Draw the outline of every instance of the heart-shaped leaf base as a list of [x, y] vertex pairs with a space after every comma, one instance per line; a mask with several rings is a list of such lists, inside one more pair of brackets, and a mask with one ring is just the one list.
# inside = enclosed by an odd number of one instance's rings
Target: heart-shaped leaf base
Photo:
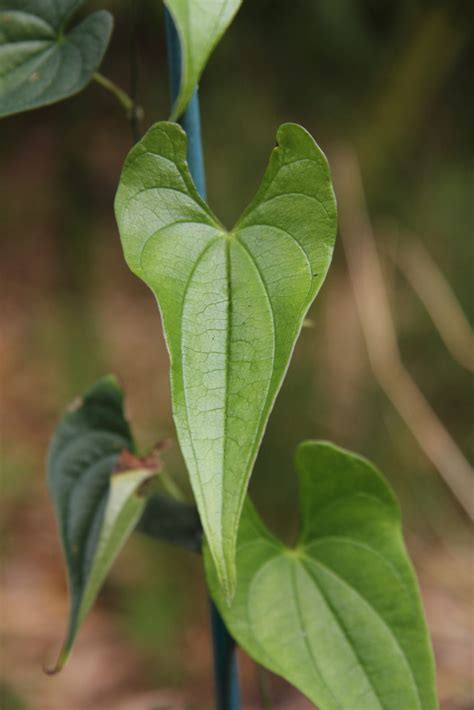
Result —
[[326, 443], [306, 442], [297, 450], [296, 463], [300, 481], [301, 535], [295, 548], [287, 548], [267, 530], [250, 502], [246, 501], [240, 527], [237, 550], [237, 589], [232, 605], [228, 606], [218, 583], [211, 556], [205, 552], [208, 583], [214, 599], [230, 631], [237, 641], [255, 660], [288, 680], [323, 710], [434, 710], [437, 706], [434, 687], [433, 660], [415, 578], [402, 541], [399, 511], [396, 500], [381, 476], [367, 461]]

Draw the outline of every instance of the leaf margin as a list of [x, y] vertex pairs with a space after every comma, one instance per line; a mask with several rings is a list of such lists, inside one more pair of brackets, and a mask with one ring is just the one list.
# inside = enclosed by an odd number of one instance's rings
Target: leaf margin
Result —
[[[68, 407], [60, 420], [50, 446], [47, 469], [48, 487], [53, 503], [65, 563], [69, 598], [69, 613], [64, 641], [54, 666], [43, 670], [50, 675], [58, 673], [67, 662], [77, 635], [98, 594], [105, 579], [123, 546], [139, 521], [146, 504], [144, 485], [159, 471], [159, 460], [157, 456], [139, 459], [134, 456], [135, 446], [128, 423], [123, 414], [123, 394], [116, 377], [104, 376]], [[89, 487], [88, 495], [93, 513], [81, 543], [81, 555], [75, 560], [77, 537], [83, 526], [78, 531], [74, 516], [74, 507], [69, 503], [74, 497], [74, 488], [94, 467], [99, 488]], [[82, 445], [87, 438], [86, 447], [83, 451], [78, 443]], [[75, 476], [73, 482], [69, 481], [72, 471]], [[97, 500], [97, 491], [102, 492]], [[91, 450], [95, 455], [90, 459]]]
[[[389, 526], [392, 530], [394, 548], [398, 548], [402, 561], [400, 566], [405, 582], [410, 588], [411, 613], [416, 616], [419, 648], [417, 653], [421, 657], [420, 666], [415, 677], [411, 663], [416, 654], [412, 656], [410, 662], [403, 656], [410, 668], [420, 704], [416, 706], [420, 710], [434, 710], [438, 709], [435, 681], [435, 662], [422, 602], [415, 572], [403, 540], [400, 509], [398, 501], [393, 491], [379, 470], [367, 459], [326, 441], [310, 441], [300, 442], [295, 452], [295, 466], [300, 466], [308, 449], [317, 446], [337, 454], [346, 455], [354, 461], [359, 463], [379, 486], [379, 491], [383, 497]], [[243, 629], [246, 623], [250, 625], [250, 616], [246, 621], [232, 618], [232, 608], [227, 604], [218, 584], [214, 565], [206, 542], [203, 549], [203, 554], [206, 577], [211, 595], [230, 631], [238, 643], [254, 660], [287, 679], [290, 683], [295, 680], [288, 676], [285, 666], [276, 661], [274, 656], [268, 656], [265, 648], [260, 646], [256, 635], [250, 643]], [[304, 477], [311, 474], [298, 468], [300, 511], [300, 533], [294, 546], [287, 546], [268, 529], [248, 497], [246, 504], [245, 514], [249, 520], [244, 525], [244, 517], [240, 534], [243, 539], [243, 547], [257, 544], [259, 534], [266, 545], [274, 549], [274, 554], [298, 558], [305, 544], [306, 526], [312, 522], [308, 519], [304, 520], [304, 503], [308, 492], [304, 487]], [[323, 710], [339, 710], [340, 705], [332, 703], [329, 696], [307, 694], [308, 690], [295, 683], [298, 689]], [[263, 557], [263, 567], [270, 561], [271, 557]], [[252, 527], [255, 531], [255, 537], [253, 541], [249, 532]], [[245, 579], [242, 569], [237, 580]], [[319, 522], [316, 515], [313, 520], [316, 527]], [[238, 561], [241, 554], [239, 543], [237, 555]], [[252, 584], [246, 580], [249, 589]], [[236, 595], [233, 604], [238, 601]], [[424, 684], [421, 691], [420, 683]]]
[[92, 81], [94, 72], [98, 69], [103, 60], [109, 44], [114, 24], [114, 18], [108, 10], [95, 10], [84, 17], [68, 31], [64, 29], [69, 23], [85, 0], [78, 0], [70, 6], [69, 10], [65, 12], [60, 23], [56, 27], [41, 17], [30, 12], [7, 7], [3, 10], [0, 6], [0, 22], [8, 22], [11, 15], [20, 15], [29, 16], [35, 20], [41, 20], [52, 32], [50, 41], [52, 50], [57, 53], [64, 42], [71, 42], [70, 38], [82, 32], [90, 26], [96, 32], [99, 28], [102, 35], [101, 42], [102, 46], [98, 52], [94, 66], [82, 80], [76, 83], [73, 88], [46, 99], [35, 99], [24, 100], [22, 105], [2, 110], [2, 97], [0, 92], [0, 118], [5, 118], [52, 105], [75, 96], [84, 90]]
[[[271, 226], [248, 224], [249, 217], [263, 204], [262, 194], [269, 191], [280, 170], [294, 163], [307, 161], [317, 163], [323, 175], [327, 201], [321, 204], [328, 222], [324, 238], [313, 236], [318, 243], [318, 259], [325, 261], [322, 271], [311, 273], [311, 283], [302, 309], [291, 330], [292, 346], [286, 351], [286, 364], [278, 373], [274, 362], [267, 392], [272, 395], [263, 402], [258, 424], [242, 485], [239, 489], [238, 505], [241, 511], [250, 477], [270, 413], [290, 363], [297, 339], [308, 311], [321, 287], [329, 268], [333, 251], [337, 224], [336, 201], [331, 181], [327, 158], [308, 131], [294, 122], [282, 124], [277, 131], [277, 144], [271, 153], [267, 168], [255, 194], [232, 229], [227, 230], [199, 194], [190, 173], [186, 157], [186, 134], [179, 125], [169, 121], [162, 121], [153, 125], [141, 140], [132, 149], [125, 160], [115, 200], [115, 211], [126, 262], [131, 270], [142, 279], [154, 294], [161, 316], [170, 363], [173, 406], [173, 414], [181, 447], [187, 461], [186, 450], [192, 449], [192, 439], [188, 422], [186, 435], [179, 421], [178, 409], [184, 410], [179, 392], [177, 382], [183, 375], [181, 335], [177, 333], [178, 327], [169, 327], [167, 314], [151, 276], [147, 276], [144, 264], [148, 244], [163, 230], [169, 229], [182, 222], [205, 226], [214, 235], [200, 253], [194, 266], [214, 240], [224, 238], [228, 245], [232, 238], [242, 246], [239, 236], [244, 230], [257, 226]], [[175, 190], [188, 196], [199, 215], [188, 220], [176, 217], [168, 225], [158, 227], [159, 219], [149, 205], [141, 209], [139, 220], [134, 219], [130, 204], [145, 191]], [[235, 570], [234, 549], [237, 535], [239, 511], [235, 514], [236, 523], [230, 536], [229, 555], [212, 540], [204, 502], [205, 496], [199, 490], [188, 461], [191, 480], [205, 529], [216, 559], [220, 558], [220, 578], [230, 600], [235, 584]], [[173, 181], [168, 173], [163, 184], [154, 181], [152, 164], [147, 162], [147, 173], [140, 182], [139, 163], [155, 156], [173, 164], [184, 187], [179, 190], [172, 186]], [[303, 154], [305, 150], [312, 151], [313, 158], [284, 162], [284, 155]], [[143, 217], [146, 211], [155, 215], [149, 218], [157, 223], [154, 228]], [[294, 194], [310, 197], [302, 191]], [[166, 147], [158, 149], [161, 140]], [[195, 477], [199, 483], [202, 472]], [[180, 386], [185, 391], [184, 380]], [[222, 536], [217, 543], [222, 546]], [[181, 334], [182, 320], [178, 328]], [[198, 468], [197, 458], [193, 464]], [[289, 234], [298, 245], [298, 240]]]
[[[185, 29], [181, 21], [181, 18], [175, 5], [175, 0], [164, 0], [164, 4], [170, 14], [178, 34], [181, 48], [181, 76], [179, 92], [177, 97], [173, 104], [169, 121], [175, 121], [181, 117], [185, 110], [213, 52], [234, 19], [241, 6], [243, 0], [231, 0], [235, 5], [230, 15], [225, 22], [214, 35], [202, 57], [197, 71], [190, 72], [190, 62], [189, 60], [190, 48], [186, 35]], [[221, 15], [226, 6], [229, 2], [229, 0], [221, 0], [223, 4], [220, 13]]]

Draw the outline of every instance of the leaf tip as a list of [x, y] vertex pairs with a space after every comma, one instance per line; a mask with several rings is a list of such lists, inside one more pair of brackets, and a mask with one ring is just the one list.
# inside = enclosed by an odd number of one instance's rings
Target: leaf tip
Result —
[[114, 374], [110, 373], [100, 378], [102, 379], [98, 381], [106, 385], [107, 385], [121, 391], [122, 389], [118, 377]]
[[61, 650], [55, 664], [51, 667], [49, 666], [43, 665], [43, 671], [45, 675], [52, 676], [57, 675], [64, 667], [68, 659], [70, 654], [71, 646], [64, 646]]
[[232, 563], [225, 557], [218, 559], [213, 554], [215, 562], [215, 566], [219, 582], [225, 602], [228, 608], [230, 608], [234, 598], [236, 587], [236, 568], [235, 559]]

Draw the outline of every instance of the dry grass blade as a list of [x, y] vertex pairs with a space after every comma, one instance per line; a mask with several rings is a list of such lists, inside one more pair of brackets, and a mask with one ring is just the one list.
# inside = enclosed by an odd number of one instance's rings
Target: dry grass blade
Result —
[[474, 371], [474, 334], [446, 278], [424, 245], [414, 235], [409, 235], [408, 239], [390, 249], [390, 255], [424, 306], [444, 343], [454, 359], [462, 366], [470, 371]]
[[395, 327], [391, 312], [381, 266], [367, 210], [358, 161], [353, 150], [345, 146], [336, 157], [334, 175], [339, 206], [340, 230], [370, 363], [375, 378], [453, 494], [470, 517], [474, 518], [474, 502], [471, 467], [461, 451], [441, 422], [401, 362]]

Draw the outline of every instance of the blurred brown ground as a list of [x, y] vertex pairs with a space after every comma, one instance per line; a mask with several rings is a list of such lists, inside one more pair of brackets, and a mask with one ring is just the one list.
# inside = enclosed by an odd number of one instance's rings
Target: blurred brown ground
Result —
[[[67, 596], [60, 550], [44, 480], [44, 461], [49, 437], [65, 404], [106, 372], [116, 372], [126, 389], [128, 411], [138, 440], [145, 450], [165, 434], [174, 435], [170, 412], [167, 357], [153, 298], [124, 266], [111, 205], [121, 165], [130, 144], [129, 128], [114, 101], [95, 86], [66, 103], [1, 122], [0, 131], [1, 327], [0, 354], [2, 520], [0, 706], [4, 710], [151, 710], [159, 708], [212, 708], [211, 654], [207, 626], [207, 604], [199, 558], [135, 536], [121, 555], [63, 673], [51, 679], [41, 672], [59, 648], [67, 612]], [[474, 113], [468, 86], [474, 52], [469, 11], [454, 3], [408, 2], [394, 3], [263, 0], [245, 5], [208, 68], [201, 90], [210, 204], [229, 225], [256, 189], [280, 122], [290, 119], [304, 124], [336, 162], [341, 144], [355, 148], [361, 166], [369, 213], [395, 321], [404, 364], [463, 453], [472, 456], [470, 373], [451, 357], [423, 307], [388, 255], [394, 244], [401, 252], [414, 234], [441, 269], [465, 312], [472, 301], [472, 158]], [[266, 521], [289, 540], [296, 531], [296, 487], [290, 461], [295, 444], [305, 438], [329, 438], [370, 458], [385, 472], [401, 499], [407, 541], [420, 581], [438, 666], [441, 710], [466, 710], [474, 706], [472, 629], [473, 558], [466, 516], [376, 382], [368, 360], [341, 241], [330, 274], [310, 315], [314, 326], [304, 330], [267, 431], [252, 483], [252, 493]], [[168, 110], [160, 7], [148, 0], [143, 6], [140, 95], [148, 124], [166, 116]], [[117, 17], [116, 31], [103, 70], [126, 87], [128, 79], [128, 4], [105, 2]], [[276, 677], [269, 680], [272, 708], [303, 709], [311, 706]], [[260, 708], [257, 673], [253, 663], [240, 654], [245, 709]], [[169, 468], [187, 485], [177, 450], [169, 454]]]

